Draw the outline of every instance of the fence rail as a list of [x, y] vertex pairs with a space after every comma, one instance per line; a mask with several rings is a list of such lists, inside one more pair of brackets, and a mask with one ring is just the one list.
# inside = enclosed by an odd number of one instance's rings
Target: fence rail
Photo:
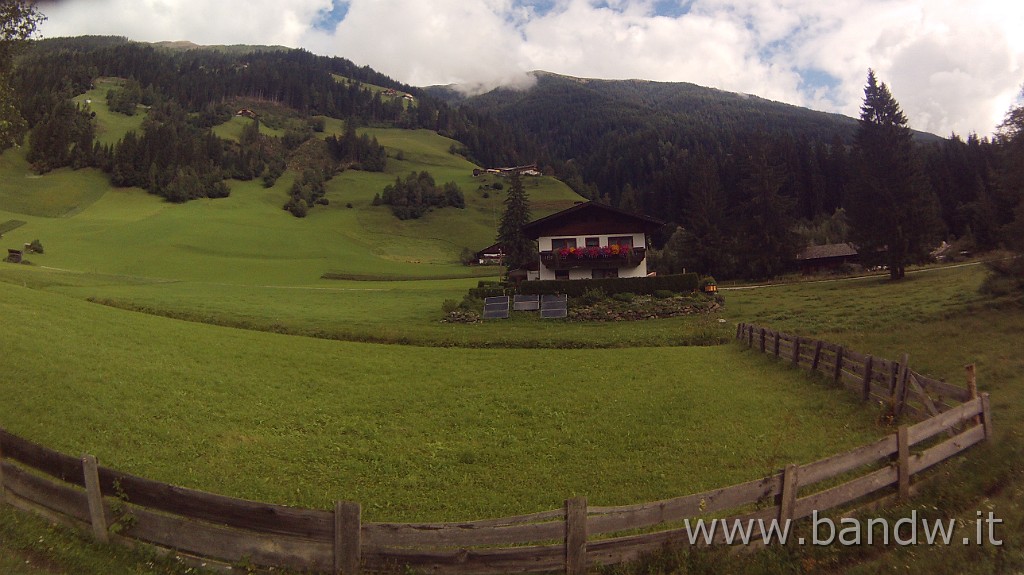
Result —
[[[827, 374], [870, 399], [890, 401], [901, 388], [907, 414], [928, 416], [868, 445], [804, 465], [791, 465], [769, 476], [736, 485], [659, 501], [623, 506], [589, 506], [586, 498], [567, 499], [562, 508], [520, 516], [464, 522], [420, 523], [363, 523], [359, 503], [339, 501], [333, 510], [311, 510], [232, 498], [157, 482], [103, 467], [90, 454], [77, 459], [0, 430], [0, 501], [90, 531], [97, 540], [142, 541], [204, 562], [229, 564], [244, 561], [263, 566], [355, 575], [361, 571], [383, 571], [405, 566], [442, 575], [553, 572], [579, 575], [590, 567], [628, 561], [670, 545], [696, 545], [684, 521], [727, 514], [729, 519], [792, 520], [893, 494], [908, 498], [913, 476], [991, 436], [990, 399], [909, 371], [905, 356], [900, 363], [864, 355], [834, 345], [743, 324], [737, 329], [737, 338], [774, 355]], [[762, 537], [757, 526], [751, 535]], [[725, 533], [716, 533], [716, 544]]]

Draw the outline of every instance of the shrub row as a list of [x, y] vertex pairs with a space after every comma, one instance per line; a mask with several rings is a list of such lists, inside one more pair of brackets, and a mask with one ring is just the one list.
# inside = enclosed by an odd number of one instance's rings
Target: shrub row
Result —
[[[522, 282], [519, 287], [519, 294], [565, 294], [571, 297], [581, 297], [586, 290], [601, 289], [609, 296], [619, 293], [626, 293], [652, 295], [661, 290], [682, 293], [694, 292], [699, 286], [699, 278], [697, 273], [685, 273], [687, 274], [668, 275], [632, 278], [618, 278], [567, 280], [547, 280]], [[493, 295], [505, 295], [500, 292]]]

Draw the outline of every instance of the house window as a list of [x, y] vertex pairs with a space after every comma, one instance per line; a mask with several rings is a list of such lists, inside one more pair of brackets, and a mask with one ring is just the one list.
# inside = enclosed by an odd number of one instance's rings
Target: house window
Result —
[[614, 245], [618, 245], [621, 247], [627, 247], [632, 248], [633, 236], [620, 236], [618, 237], [609, 237], [608, 244], [609, 246]]
[[555, 280], [569, 280], [569, 270], [555, 270]]
[[567, 248], [576, 248], [576, 238], [555, 238], [551, 240], [552, 244], [552, 250], [557, 250]]
[[600, 247], [600, 239], [597, 237], [587, 237], [585, 240], [585, 247]]
[[618, 278], [618, 268], [602, 269], [596, 268], [592, 270], [592, 279]]

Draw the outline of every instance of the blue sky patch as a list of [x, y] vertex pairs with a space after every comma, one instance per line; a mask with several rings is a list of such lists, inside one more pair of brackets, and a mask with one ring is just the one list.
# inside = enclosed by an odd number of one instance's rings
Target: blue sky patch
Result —
[[653, 4], [655, 15], [673, 18], [678, 18], [687, 14], [691, 11], [693, 0], [656, 0]]
[[314, 23], [314, 28], [330, 32], [336, 28], [337, 24], [344, 20], [349, 8], [348, 0], [334, 0], [330, 10], [321, 11], [318, 15], [317, 19]]
[[841, 81], [831, 74], [822, 70], [814, 68], [805, 68], [797, 70], [801, 78], [803, 86], [812, 90], [824, 87], [831, 90], [838, 89], [841, 85]]

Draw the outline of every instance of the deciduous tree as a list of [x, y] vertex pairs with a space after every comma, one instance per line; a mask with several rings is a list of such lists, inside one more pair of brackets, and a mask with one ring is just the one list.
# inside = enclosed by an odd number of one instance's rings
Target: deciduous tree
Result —
[[38, 25], [46, 18], [38, 11], [35, 1], [15, 0], [0, 0], [0, 152], [22, 141], [28, 127], [18, 108], [14, 92], [11, 88], [10, 74], [13, 55], [18, 46], [34, 34]]

